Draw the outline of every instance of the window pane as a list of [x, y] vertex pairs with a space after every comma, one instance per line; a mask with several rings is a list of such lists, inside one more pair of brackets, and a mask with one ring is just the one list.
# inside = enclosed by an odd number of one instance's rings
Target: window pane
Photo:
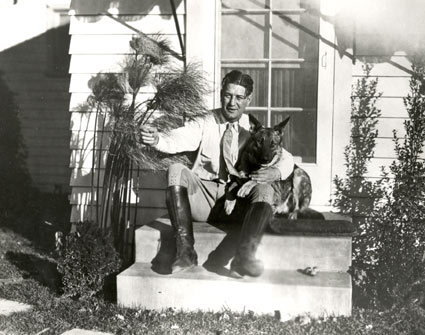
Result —
[[268, 46], [266, 45], [267, 31], [266, 14], [222, 14], [222, 24], [221, 59], [236, 59], [240, 58], [245, 59], [260, 59], [268, 57]]
[[300, 0], [273, 0], [273, 9], [295, 9], [300, 7]]
[[291, 9], [303, 8], [310, 12], [318, 12], [320, 7], [320, 1], [318, 0], [273, 0], [273, 8], [274, 10]]
[[316, 108], [317, 102], [318, 62], [303, 62], [298, 64], [274, 64], [272, 68], [271, 89], [271, 106], [276, 107]]
[[251, 114], [259, 121], [264, 125], [267, 125], [267, 113], [266, 111], [262, 111], [250, 110], [246, 112], [249, 114]]
[[269, 8], [268, 4], [270, 0], [222, 0], [222, 8], [225, 9], [264, 9]]
[[316, 135], [317, 131], [316, 122], [316, 111], [295, 112], [291, 113], [272, 112], [272, 124], [275, 125], [283, 121], [286, 117], [290, 116], [290, 119], [285, 128], [284, 143], [284, 147], [295, 157], [300, 157], [304, 163], [314, 163], [316, 160], [315, 156], [316, 152]]
[[251, 76], [254, 82], [254, 84], [251, 103], [250, 104], [251, 107], [267, 107], [267, 90], [268, 74], [267, 67], [257, 65], [257, 67], [252, 67], [256, 65], [254, 64], [249, 68], [241, 66], [239, 67], [232, 67], [222, 66], [221, 77], [222, 78], [229, 72], [233, 70], [238, 70]]
[[293, 15], [275, 14], [273, 17], [272, 54], [272, 58], [291, 58], [316, 59], [318, 51], [318, 40], [315, 34], [318, 32], [319, 17], [314, 15], [307, 14]]
[[254, 81], [254, 90], [249, 112], [254, 114], [264, 125], [276, 125], [287, 116], [292, 116], [285, 135], [285, 145], [292, 154], [301, 158], [303, 162], [316, 162], [316, 155], [318, 70], [319, 56], [319, 25], [320, 21], [319, 0], [222, 0], [222, 21], [221, 44], [222, 76], [234, 68], [250, 75]]
[[292, 107], [299, 106], [298, 92], [295, 88], [297, 84], [296, 79], [296, 75], [299, 69], [289, 68], [272, 68], [272, 81], [271, 86], [272, 94], [272, 107]]

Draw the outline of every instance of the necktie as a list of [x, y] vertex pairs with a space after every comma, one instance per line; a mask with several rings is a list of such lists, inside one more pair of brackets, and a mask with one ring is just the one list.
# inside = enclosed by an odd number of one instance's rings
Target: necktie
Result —
[[[222, 148], [223, 166], [225, 171], [222, 175], [222, 179], [227, 180], [227, 176], [227, 174], [232, 175], [238, 176], [239, 175], [237, 171], [234, 166], [236, 162], [237, 156], [237, 152], [233, 151], [238, 150], [237, 145], [232, 145], [233, 141], [238, 139], [237, 138], [233, 139], [235, 135], [232, 130], [233, 124], [229, 123], [227, 126], [222, 139]], [[225, 174], [226, 178], [223, 178]]]

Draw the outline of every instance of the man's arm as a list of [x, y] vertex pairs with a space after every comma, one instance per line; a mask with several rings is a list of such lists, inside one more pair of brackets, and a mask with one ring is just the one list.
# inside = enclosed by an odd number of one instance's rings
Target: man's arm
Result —
[[142, 143], [153, 147], [162, 152], [172, 154], [187, 151], [195, 151], [199, 146], [202, 136], [204, 120], [200, 120], [198, 121], [192, 121], [188, 122], [182, 127], [174, 129], [166, 133], [159, 133], [157, 129], [150, 126], [145, 126], [141, 128], [140, 137]]

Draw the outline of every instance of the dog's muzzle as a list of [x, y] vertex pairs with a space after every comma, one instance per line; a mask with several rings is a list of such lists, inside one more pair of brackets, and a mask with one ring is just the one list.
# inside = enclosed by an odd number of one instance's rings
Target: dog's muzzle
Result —
[[279, 156], [278, 155], [274, 155], [272, 159], [269, 163], [263, 164], [261, 164], [261, 168], [267, 168], [274, 165], [275, 164], [276, 164], [279, 159]]

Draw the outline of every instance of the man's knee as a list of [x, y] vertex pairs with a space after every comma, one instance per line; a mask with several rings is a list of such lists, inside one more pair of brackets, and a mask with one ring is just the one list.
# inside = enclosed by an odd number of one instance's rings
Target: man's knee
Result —
[[191, 171], [186, 167], [186, 166], [180, 163], [175, 163], [171, 165], [170, 165], [167, 171], [168, 186], [182, 186], [186, 187], [188, 186], [188, 182], [186, 177], [186, 173]]
[[266, 202], [270, 204], [274, 203], [273, 202], [274, 194], [274, 190], [270, 184], [258, 184], [253, 187], [253, 188], [250, 193], [249, 196], [250, 203], [259, 202]]

